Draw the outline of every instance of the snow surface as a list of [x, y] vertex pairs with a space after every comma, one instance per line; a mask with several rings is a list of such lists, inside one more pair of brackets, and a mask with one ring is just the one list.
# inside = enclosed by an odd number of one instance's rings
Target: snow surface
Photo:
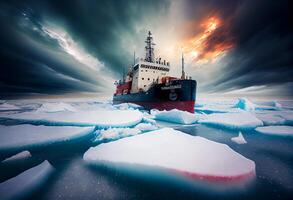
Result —
[[232, 141], [238, 144], [246, 144], [247, 142], [243, 136], [241, 132], [238, 133], [240, 134], [236, 137], [231, 138]]
[[286, 122], [286, 120], [282, 117], [280, 115], [276, 115], [272, 113], [257, 113], [255, 114], [258, 119], [262, 120], [265, 126], [274, 125], [284, 125]]
[[17, 153], [17, 154], [5, 159], [5, 160], [2, 161], [2, 163], [11, 162], [11, 161], [25, 159], [31, 157], [31, 155], [29, 151], [23, 151], [19, 153]]
[[122, 104], [117, 104], [112, 106], [120, 110], [125, 110], [129, 109], [133, 110], [138, 109], [142, 109], [143, 107], [139, 105], [132, 103], [120, 103]]
[[59, 103], [43, 103], [40, 108], [37, 109], [37, 112], [56, 112], [67, 111], [74, 112], [77, 110], [74, 107], [69, 104], [61, 102]]
[[100, 130], [96, 131], [97, 136], [94, 142], [101, 142], [115, 140], [122, 138], [131, 136], [136, 135], [141, 133], [141, 130], [137, 128], [113, 128], [105, 130]]
[[199, 123], [211, 125], [227, 128], [232, 129], [239, 129], [243, 130], [248, 129], [253, 129], [259, 126], [263, 126], [263, 122], [257, 118], [252, 114], [248, 112], [242, 111], [244, 112], [236, 113], [219, 113], [211, 114], [206, 116], [206, 119], [202, 119], [197, 122]]
[[2, 115], [0, 118], [9, 119], [13, 119], [29, 123], [47, 125], [85, 126], [98, 126], [102, 128], [113, 127], [122, 127], [133, 126], [139, 123], [142, 119], [143, 115], [140, 111], [136, 110], [96, 110], [92, 111], [68, 112], [56, 112], [50, 113], [32, 112], [28, 112], [6, 115]]
[[41, 146], [45, 145], [49, 145], [53, 143], [65, 142], [74, 139], [80, 138], [88, 135], [94, 131], [94, 127], [70, 127], [62, 126], [58, 127], [54, 126], [40, 126], [26, 125], [6, 126], [0, 125], [0, 152], [9, 151], [16, 151], [27, 150], [28, 148], [32, 148]]
[[161, 169], [166, 169], [197, 178], [212, 178], [225, 179], [242, 178], [253, 175], [255, 172], [255, 163], [234, 151], [226, 145], [219, 143], [197, 136], [188, 135], [170, 128], [162, 129], [122, 139], [108, 143], [101, 144], [95, 147], [90, 148], [84, 155], [84, 160], [89, 163], [94, 165], [115, 163], [119, 165], [119, 163], [139, 166], [140, 165], [153, 167], [157, 167]]
[[97, 136], [94, 142], [100, 143], [103, 142], [111, 141], [119, 139], [126, 137], [132, 136], [146, 132], [151, 131], [158, 129], [158, 127], [152, 124], [148, 123], [139, 123], [133, 128], [111, 128], [104, 130], [105, 129], [99, 130], [98, 129], [95, 133]]
[[33, 192], [45, 182], [53, 171], [54, 169], [50, 164], [48, 161], [45, 161], [39, 165], [32, 168], [20, 174], [19, 175], [4, 182], [0, 183], [0, 199], [3, 200], [12, 200], [16, 199], [23, 198]]
[[270, 135], [288, 136], [293, 136], [293, 126], [267, 126], [263, 127], [259, 127], [255, 129], [257, 132]]
[[254, 111], [255, 109], [255, 105], [250, 101], [246, 98], [239, 98], [237, 103], [234, 106], [234, 108], [238, 108], [246, 111]]
[[191, 124], [196, 123], [199, 118], [199, 115], [197, 114], [193, 114], [189, 112], [176, 109], [173, 109], [169, 111], [165, 111], [151, 110], [151, 114], [154, 115], [156, 120], [160, 120], [170, 122], [182, 124]]
[[137, 124], [134, 128], [136, 128], [143, 132], [150, 131], [152, 131], [157, 129], [159, 128], [155, 125], [150, 123], [141, 123]]

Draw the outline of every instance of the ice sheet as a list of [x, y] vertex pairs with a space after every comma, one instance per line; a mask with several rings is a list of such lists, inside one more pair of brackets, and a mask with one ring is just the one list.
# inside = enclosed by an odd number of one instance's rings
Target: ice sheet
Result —
[[100, 130], [96, 131], [96, 134], [97, 136], [94, 142], [97, 143], [110, 141], [115, 140], [122, 138], [131, 136], [136, 135], [141, 133], [141, 130], [137, 128], [109, 128], [111, 129], [104, 130]]
[[54, 112], [69, 111], [74, 112], [77, 110], [74, 107], [69, 104], [61, 102], [59, 103], [43, 103], [40, 108], [37, 109], [37, 112]]
[[155, 125], [150, 123], [140, 123], [136, 125], [135, 128], [136, 128], [142, 131], [142, 132], [151, 131], [158, 129], [159, 128]]
[[80, 138], [88, 135], [94, 131], [94, 127], [69, 127], [63, 126], [59, 127], [55, 126], [42, 126], [24, 125], [8, 126], [4, 126], [0, 125], [0, 153], [6, 152], [10, 152], [26, 150], [31, 148], [40, 147], [40, 146], [53, 144], [55, 143], [66, 142], [70, 140]]
[[234, 106], [234, 108], [238, 108], [246, 111], [254, 111], [256, 106], [253, 104], [255, 103], [253, 103], [246, 98], [239, 98], [237, 103]]
[[202, 119], [197, 122], [199, 123], [206, 124], [226, 128], [239, 130], [253, 129], [259, 126], [263, 126], [263, 122], [257, 118], [252, 114], [248, 112], [242, 111], [244, 112], [234, 113], [223, 113], [211, 114], [206, 116], [206, 119]]
[[173, 109], [169, 111], [162, 111], [152, 110], [151, 112], [155, 117], [156, 120], [160, 120], [170, 122], [181, 124], [192, 124], [197, 122], [201, 115], [197, 114], [193, 114], [189, 112], [176, 109]]
[[23, 151], [21, 152], [16, 154], [10, 157], [5, 159], [5, 160], [2, 161], [2, 163], [11, 162], [11, 161], [25, 159], [31, 157], [31, 155], [29, 151]]
[[3, 200], [12, 200], [16, 199], [23, 198], [32, 193], [44, 183], [48, 178], [53, 171], [54, 169], [50, 164], [48, 161], [44, 161], [44, 162], [37, 166], [25, 171], [17, 176], [8, 180], [4, 182], [0, 183], [0, 199]]
[[270, 135], [287, 136], [292, 136], [293, 138], [293, 126], [266, 126], [264, 127], [259, 127], [255, 129], [257, 132]]
[[125, 110], [129, 109], [133, 110], [138, 109], [143, 109], [143, 107], [139, 105], [132, 103], [120, 103], [122, 104], [113, 105], [113, 107], [114, 107], [121, 110]]
[[93, 110], [93, 111], [65, 112], [49, 113], [31, 112], [27, 112], [15, 114], [5, 115], [0, 115], [0, 118], [7, 119], [13, 119], [22, 122], [37, 124], [48, 125], [52, 125], [75, 126], [98, 126], [102, 128], [113, 127], [122, 127], [133, 126], [137, 124], [141, 121], [143, 116], [142, 113], [136, 110]]
[[246, 144], [247, 142], [243, 136], [241, 132], [240, 131], [237, 137], [235, 137], [231, 138], [232, 141], [238, 144]]
[[253, 175], [255, 172], [255, 163], [234, 151], [226, 145], [208, 140], [201, 137], [188, 135], [170, 128], [162, 129], [122, 139], [109, 143], [105, 143], [89, 149], [84, 155], [84, 160], [89, 163], [94, 165], [115, 163], [117, 164], [122, 163], [132, 165], [140, 165], [153, 167], [157, 167], [161, 169], [171, 170], [170, 172], [177, 172], [195, 178], [204, 179], [202, 178], [213, 179], [223, 179], [244, 178]]

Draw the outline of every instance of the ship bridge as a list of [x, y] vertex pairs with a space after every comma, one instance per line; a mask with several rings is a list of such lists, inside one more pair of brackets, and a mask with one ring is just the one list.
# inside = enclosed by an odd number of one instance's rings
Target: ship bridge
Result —
[[163, 77], [168, 76], [168, 75], [170, 68], [170, 63], [165, 60], [163, 60], [160, 58], [156, 58], [155, 59], [153, 38], [151, 33], [149, 30], [147, 38], [145, 42], [146, 44], [145, 48], [146, 52], [145, 58], [141, 58], [135, 59], [135, 63], [132, 67], [131, 72], [132, 82], [131, 93], [135, 93], [143, 91], [147, 91], [153, 84], [156, 84], [161, 83]]

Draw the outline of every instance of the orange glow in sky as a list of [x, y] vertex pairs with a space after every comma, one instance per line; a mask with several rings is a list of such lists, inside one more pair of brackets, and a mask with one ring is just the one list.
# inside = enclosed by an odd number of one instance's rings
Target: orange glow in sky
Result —
[[209, 17], [201, 22], [199, 26], [201, 31], [194, 36], [186, 40], [184, 43], [183, 51], [190, 57], [193, 62], [200, 62], [204, 63], [207, 62], [212, 61], [227, 50], [233, 47], [235, 45], [231, 41], [226, 39], [225, 37], [229, 37], [225, 28], [222, 20], [216, 17]]

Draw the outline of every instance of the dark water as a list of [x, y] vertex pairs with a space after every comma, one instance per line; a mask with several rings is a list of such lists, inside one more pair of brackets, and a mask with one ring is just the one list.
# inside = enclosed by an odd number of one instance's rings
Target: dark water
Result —
[[235, 183], [216, 183], [221, 185], [225, 189], [219, 190], [208, 186], [204, 183], [195, 181], [186, 185], [175, 178], [171, 178], [162, 172], [161, 174], [148, 169], [140, 171], [136, 174], [127, 172], [118, 168], [96, 167], [89, 166], [83, 161], [82, 157], [84, 153], [91, 145], [90, 138], [72, 142], [66, 145], [59, 145], [36, 150], [32, 151], [32, 158], [22, 164], [18, 163], [17, 167], [12, 167], [1, 169], [1, 173], [2, 181], [31, 167], [36, 165], [46, 158], [53, 165], [56, 170], [50, 177], [48, 181], [26, 199], [101, 199], [217, 199], [292, 199], [293, 191], [293, 139], [280, 137], [269, 136], [258, 134], [252, 131], [248, 132], [242, 132], [248, 144], [240, 145], [233, 142], [229, 139], [236, 136], [239, 132], [217, 129], [201, 125], [196, 125], [192, 126], [176, 126], [177, 129], [188, 134], [201, 136], [211, 140], [227, 144], [233, 149], [256, 163], [256, 177], [247, 184], [240, 186], [235, 186], [236, 189], [231, 189]]

